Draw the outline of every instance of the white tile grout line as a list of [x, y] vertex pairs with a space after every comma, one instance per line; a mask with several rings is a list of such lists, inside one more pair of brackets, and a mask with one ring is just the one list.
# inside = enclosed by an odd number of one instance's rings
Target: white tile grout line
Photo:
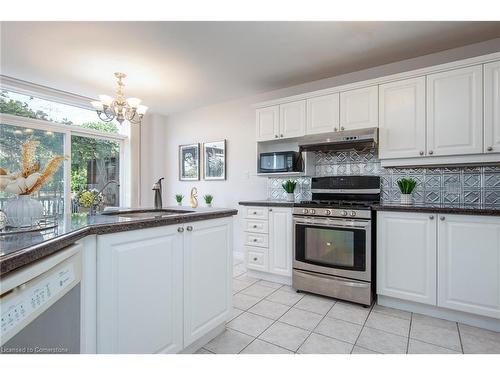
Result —
[[[350, 353], [351, 354], [356, 346], [357, 342], [363, 331], [365, 327], [367, 321], [369, 317], [372, 312], [373, 307], [375, 303], [376, 302], [372, 302], [372, 304], [369, 309], [369, 312], [366, 317], [363, 324], [361, 329], [354, 343]], [[373, 350], [373, 349], [364, 348], [370, 350], [374, 351]]]

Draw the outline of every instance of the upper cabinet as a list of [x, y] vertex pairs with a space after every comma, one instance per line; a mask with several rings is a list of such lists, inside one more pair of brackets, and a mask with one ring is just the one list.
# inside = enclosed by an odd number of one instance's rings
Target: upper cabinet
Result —
[[297, 137], [305, 135], [306, 121], [306, 100], [301, 100], [280, 105], [279, 134], [279, 138], [288, 138]]
[[438, 156], [445, 155], [455, 155], [483, 153], [482, 91], [482, 65], [447, 71], [427, 76], [427, 135], [428, 155]]
[[376, 86], [369, 87], [353, 90], [340, 93], [340, 130], [349, 130], [366, 128], [378, 126], [378, 87]]
[[381, 159], [392, 158], [398, 158], [417, 157], [425, 155], [426, 149], [425, 110], [425, 77], [417, 77], [419, 78], [410, 79], [388, 83], [379, 86], [379, 112], [380, 116], [379, 127], [379, 155]]
[[257, 109], [256, 114], [256, 126], [257, 132], [256, 137], [258, 141], [270, 140], [279, 137], [279, 106], [273, 106], [264, 108]]
[[484, 152], [489, 153], [496, 152], [500, 152], [500, 61], [489, 63], [484, 65]]
[[338, 93], [321, 96], [307, 99], [307, 109], [306, 134], [316, 134], [328, 132], [338, 131], [339, 127], [339, 103], [340, 97]]

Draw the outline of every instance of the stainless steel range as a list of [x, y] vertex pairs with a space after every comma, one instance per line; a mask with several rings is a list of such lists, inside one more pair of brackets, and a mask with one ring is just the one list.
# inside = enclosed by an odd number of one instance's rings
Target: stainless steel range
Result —
[[312, 200], [296, 204], [293, 211], [294, 221], [294, 253], [292, 282], [295, 289], [314, 293], [359, 303], [367, 306], [371, 305], [373, 296], [374, 278], [375, 220], [372, 216], [371, 204], [379, 202], [380, 196], [380, 178], [376, 176], [337, 176], [312, 178]]

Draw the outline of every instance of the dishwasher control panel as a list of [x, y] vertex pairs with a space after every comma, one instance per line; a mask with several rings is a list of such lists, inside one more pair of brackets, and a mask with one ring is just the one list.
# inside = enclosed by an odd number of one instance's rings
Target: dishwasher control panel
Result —
[[0, 333], [0, 346], [4, 343], [38, 316], [49, 307], [74, 286], [76, 278], [75, 267], [74, 263], [71, 262], [60, 267], [56, 267], [41, 275], [35, 279], [17, 287], [2, 297], [0, 307], [1, 318]]

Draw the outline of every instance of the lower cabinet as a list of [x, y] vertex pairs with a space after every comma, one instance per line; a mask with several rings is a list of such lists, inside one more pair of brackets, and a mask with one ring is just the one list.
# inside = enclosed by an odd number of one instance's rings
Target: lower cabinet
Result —
[[377, 294], [428, 304], [436, 304], [436, 236], [435, 215], [419, 214], [411, 214], [396, 212], [379, 212], [377, 223]]
[[377, 213], [377, 294], [500, 319], [500, 218], [483, 216], [431, 214], [386, 211]]
[[177, 353], [229, 318], [231, 310], [232, 226], [230, 219], [225, 218], [103, 235], [97, 237], [97, 353]]

